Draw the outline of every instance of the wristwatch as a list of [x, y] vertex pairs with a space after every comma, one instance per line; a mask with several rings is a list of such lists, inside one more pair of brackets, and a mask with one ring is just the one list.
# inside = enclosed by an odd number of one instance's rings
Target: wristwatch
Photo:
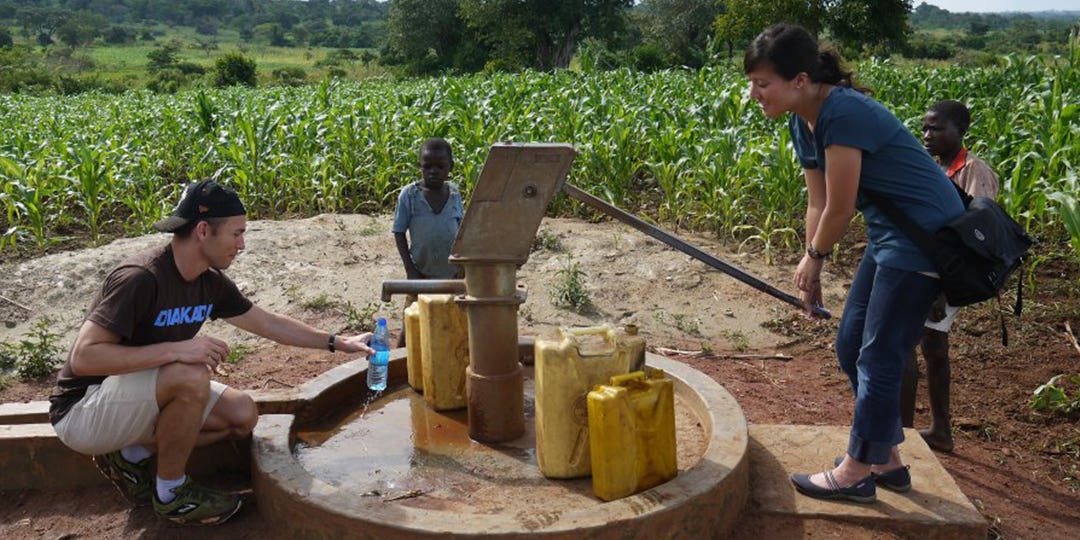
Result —
[[818, 259], [818, 260], [827, 258], [831, 253], [831, 251], [827, 251], [823, 253], [818, 251], [812, 244], [807, 246], [807, 250], [806, 251], [807, 255], [813, 259]]

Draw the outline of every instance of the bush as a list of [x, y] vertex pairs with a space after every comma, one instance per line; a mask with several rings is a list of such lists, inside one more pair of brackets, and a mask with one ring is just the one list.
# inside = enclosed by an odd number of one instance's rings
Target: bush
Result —
[[955, 47], [949, 42], [931, 37], [917, 34], [910, 39], [908, 45], [904, 48], [903, 53], [907, 58], [914, 58], [944, 60], [952, 58], [956, 52]]
[[640, 71], [647, 72], [652, 72], [661, 70], [671, 66], [673, 60], [671, 56], [661, 45], [652, 42], [648, 42], [637, 46], [633, 50], [631, 54], [631, 61], [634, 68]]
[[196, 21], [195, 26], [195, 30], [198, 34], [206, 36], [213, 36], [218, 34], [218, 28], [217, 21], [207, 16]]
[[13, 47], [0, 48], [0, 92], [6, 92], [36, 91], [50, 87], [53, 82], [52, 76], [43, 68], [44, 62], [36, 53], [24, 47], [13, 46]]
[[1046, 383], [1034, 390], [1028, 405], [1032, 410], [1070, 417], [1080, 415], [1080, 375], [1067, 376], [1062, 374], [1052, 378]]
[[103, 33], [103, 39], [106, 43], [113, 44], [123, 44], [132, 43], [136, 40], [137, 34], [133, 28], [113, 25], [106, 29]]
[[184, 73], [177, 69], [166, 69], [155, 72], [153, 79], [147, 84], [147, 88], [156, 93], [174, 94], [187, 83], [188, 77]]
[[96, 90], [108, 93], [115, 94], [123, 93], [126, 89], [122, 83], [116, 82], [104, 82], [97, 75], [81, 78], [63, 75], [60, 75], [54, 85], [56, 92], [62, 95], [75, 95]]
[[60, 356], [64, 350], [56, 344], [60, 336], [50, 331], [52, 321], [47, 317], [38, 320], [18, 343], [12, 344], [4, 343], [0, 345], [0, 369], [7, 370], [13, 368], [16, 374], [22, 379], [39, 379], [52, 374], [60, 362]]
[[202, 75], [206, 73], [206, 68], [199, 64], [192, 62], [180, 62], [175, 65], [175, 69], [186, 75]]
[[298, 86], [303, 85], [306, 81], [306, 73], [304, 69], [299, 67], [289, 67], [285, 68], [280, 68], [272, 71], [272, 77], [277, 83], [289, 86]]
[[567, 256], [562, 268], [556, 272], [556, 282], [552, 284], [550, 292], [552, 304], [557, 307], [569, 309], [579, 313], [587, 313], [594, 308], [587, 289], [587, 275], [578, 262]]
[[580, 63], [581, 70], [586, 73], [592, 73], [613, 70], [623, 66], [624, 60], [619, 53], [612, 51], [603, 40], [591, 37], [583, 40], [579, 47], [576, 57]]
[[256, 87], [256, 62], [238, 52], [231, 52], [217, 59], [214, 70], [214, 85], [219, 87], [241, 85], [252, 87]]

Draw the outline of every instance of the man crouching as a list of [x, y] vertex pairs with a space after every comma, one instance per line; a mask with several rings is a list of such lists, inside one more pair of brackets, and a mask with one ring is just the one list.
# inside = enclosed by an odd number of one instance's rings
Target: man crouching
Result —
[[[229, 346], [218, 338], [196, 336], [205, 320], [219, 318], [239, 328], [285, 345], [371, 354], [368, 334], [345, 337], [322, 331], [289, 317], [265, 311], [249, 301], [223, 272], [244, 248], [246, 212], [236, 192], [209, 179], [187, 186], [171, 216], [153, 224], [158, 231], [174, 233], [170, 243], [132, 256], [111, 271], [91, 304], [69, 356], [58, 377], [58, 392], [50, 398], [50, 419], [62, 443], [78, 452], [95, 456], [94, 461], [129, 500], [138, 505], [152, 504], [158, 515], [181, 524], [210, 525], [222, 523], [240, 510], [240, 497], [201, 486], [186, 476], [185, 466], [194, 447], [251, 434], [259, 414], [251, 396], [210, 379], [213, 368], [228, 358]], [[156, 454], [156, 474], [152, 463]]]

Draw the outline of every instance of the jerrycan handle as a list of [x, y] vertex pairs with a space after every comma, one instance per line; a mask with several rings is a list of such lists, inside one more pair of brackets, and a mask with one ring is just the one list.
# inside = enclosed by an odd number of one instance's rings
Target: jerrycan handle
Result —
[[657, 380], [666, 378], [663, 370], [654, 368], [647, 368], [648, 372], [642, 370], [636, 371], [625, 374], [617, 375], [611, 377], [609, 386], [630, 387], [634, 387], [643, 384], [647, 380]]
[[[615, 331], [608, 325], [603, 326], [580, 328], [560, 328], [563, 338], [571, 341], [579, 356], [583, 358], [601, 356], [607, 356], [616, 352], [617, 348]], [[604, 349], [587, 353], [583, 353], [580, 348], [577, 338], [591, 335], [600, 335], [604, 338], [605, 347]]]
[[646, 377], [644, 371], [636, 371], [630, 373], [613, 376], [610, 379], [610, 386], [625, 387], [632, 387], [645, 381]]

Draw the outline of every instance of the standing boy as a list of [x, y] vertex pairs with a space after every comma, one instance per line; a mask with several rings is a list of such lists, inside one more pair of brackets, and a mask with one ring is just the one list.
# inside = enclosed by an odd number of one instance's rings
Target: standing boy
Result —
[[[460, 268], [449, 263], [449, 257], [464, 212], [462, 198], [456, 186], [448, 181], [449, 174], [453, 167], [453, 158], [450, 144], [442, 138], [431, 138], [424, 141], [419, 151], [419, 163], [423, 180], [405, 186], [398, 199], [392, 229], [398, 250], [408, 279], [452, 279], [462, 277]], [[399, 335], [398, 346], [404, 346], [404, 331]], [[410, 297], [405, 304], [410, 304], [416, 298]]]
[[[925, 148], [938, 162], [949, 178], [969, 195], [995, 199], [999, 190], [999, 179], [986, 163], [971, 154], [963, 144], [963, 138], [969, 128], [971, 120], [969, 110], [960, 102], [947, 100], [935, 103], [926, 113], [923, 119], [923, 135]], [[949, 452], [953, 449], [950, 413], [950, 367], [948, 334], [960, 308], [947, 305], [943, 294], [935, 302], [927, 319], [920, 347], [926, 364], [928, 393], [932, 418], [930, 428], [919, 432], [927, 443], [934, 450]], [[902, 391], [902, 411], [903, 425], [910, 428], [913, 424], [918, 370], [913, 350], [905, 369]]]

